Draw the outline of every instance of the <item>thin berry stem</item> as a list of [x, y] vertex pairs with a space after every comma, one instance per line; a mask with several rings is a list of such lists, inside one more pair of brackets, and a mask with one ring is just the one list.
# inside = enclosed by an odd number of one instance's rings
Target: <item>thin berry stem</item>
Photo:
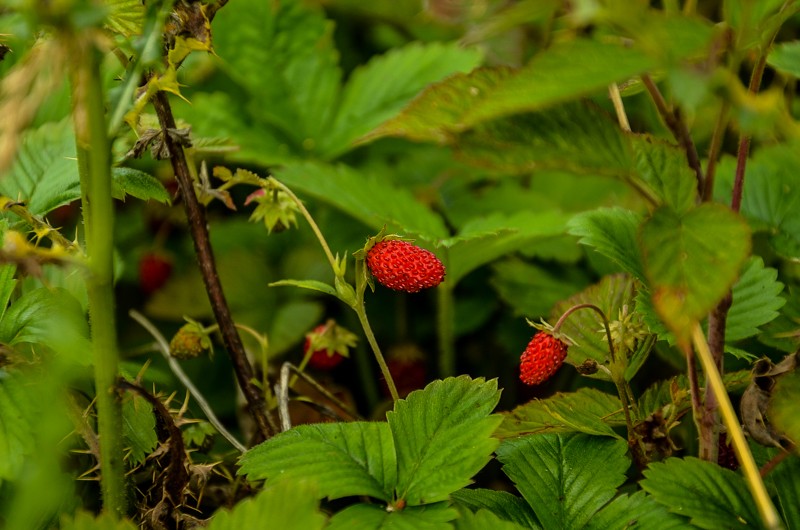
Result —
[[584, 304], [578, 304], [569, 308], [567, 311], [565, 311], [553, 327], [553, 332], [558, 332], [568, 317], [575, 312], [581, 309], [591, 309], [601, 316], [604, 326], [608, 343], [610, 355], [612, 363], [616, 362], [615, 355], [615, 350], [608, 320], [604, 312], [597, 305], [586, 303]]

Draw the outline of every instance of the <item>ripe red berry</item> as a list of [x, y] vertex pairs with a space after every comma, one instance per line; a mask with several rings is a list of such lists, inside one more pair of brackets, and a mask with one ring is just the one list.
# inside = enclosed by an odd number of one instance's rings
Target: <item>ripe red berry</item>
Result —
[[326, 323], [318, 326], [306, 335], [304, 346], [304, 355], [308, 357], [311, 350], [308, 365], [313, 368], [324, 371], [330, 370], [340, 364], [348, 354], [348, 349], [354, 346], [357, 340], [355, 335], [346, 329], [336, 324], [332, 319]]
[[141, 259], [139, 263], [139, 282], [142, 289], [146, 294], [151, 294], [163, 286], [169, 278], [172, 272], [173, 266], [171, 260], [163, 255], [152, 253], [147, 253]]
[[443, 281], [445, 274], [445, 268], [441, 261], [431, 252], [405, 241], [397, 240], [385, 240], [376, 244], [367, 252], [366, 263], [371, 273], [378, 283], [394, 290], [414, 293], [427, 288], [434, 287]]
[[[390, 349], [387, 354], [386, 363], [400, 397], [404, 397], [414, 390], [423, 388], [427, 380], [427, 373], [425, 355], [415, 344], [401, 344]], [[385, 396], [389, 397], [390, 393], [385, 380], [381, 379], [381, 386]]]
[[535, 334], [520, 358], [520, 380], [527, 385], [538, 385], [552, 376], [561, 366], [567, 354], [568, 347], [566, 343], [546, 331], [540, 331]]

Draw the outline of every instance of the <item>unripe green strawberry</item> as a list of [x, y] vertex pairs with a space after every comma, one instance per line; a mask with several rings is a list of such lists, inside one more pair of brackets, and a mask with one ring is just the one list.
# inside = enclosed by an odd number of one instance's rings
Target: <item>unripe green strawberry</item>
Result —
[[445, 269], [442, 263], [432, 252], [402, 240], [384, 240], [377, 243], [368, 250], [366, 256], [366, 263], [372, 275], [378, 283], [394, 290], [412, 293], [428, 288], [437, 286], [443, 281], [445, 274]]
[[520, 380], [527, 385], [538, 385], [551, 377], [561, 366], [567, 354], [568, 344], [546, 331], [539, 331], [532, 338], [520, 359]]
[[306, 335], [304, 346], [304, 354], [308, 359], [308, 365], [315, 369], [324, 371], [331, 370], [342, 362], [344, 358], [349, 356], [348, 349], [356, 344], [356, 336], [346, 329], [336, 324], [332, 319], [326, 323], [318, 326]]
[[189, 321], [181, 327], [173, 337], [169, 344], [170, 350], [170, 355], [178, 359], [190, 359], [198, 357], [206, 351], [212, 352], [212, 347], [211, 340], [206, 330], [198, 323], [193, 321]]

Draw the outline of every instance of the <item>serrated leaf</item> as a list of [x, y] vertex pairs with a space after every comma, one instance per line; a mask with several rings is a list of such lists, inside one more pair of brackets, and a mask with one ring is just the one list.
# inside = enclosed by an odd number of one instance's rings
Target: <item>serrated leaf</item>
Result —
[[778, 349], [787, 353], [791, 353], [796, 351], [800, 345], [800, 296], [797, 296], [797, 290], [789, 284], [785, 298], [786, 302], [782, 308], [778, 317], [764, 327], [763, 332], [758, 335], [758, 340], [764, 344]]
[[239, 474], [247, 475], [250, 480], [267, 479], [302, 479], [306, 477], [313, 477], [318, 486], [319, 496], [334, 499], [350, 496], [365, 495], [386, 501], [391, 501], [393, 487], [397, 480], [397, 463], [392, 435], [386, 423], [354, 422], [302, 425], [280, 434], [253, 448], [241, 457]]
[[706, 203], [683, 215], [667, 207], [658, 208], [642, 227], [640, 240], [645, 267], [655, 308], [664, 322], [679, 338], [687, 337], [693, 323], [703, 318], [722, 298], [734, 282], [742, 264], [750, 250], [749, 229], [742, 219], [724, 205]]
[[536, 399], [515, 408], [504, 416], [503, 422], [494, 434], [502, 439], [533, 434], [582, 432], [582, 433], [620, 438], [611, 427], [624, 425], [621, 402], [616, 396], [590, 388], [581, 388], [573, 393], [557, 393], [548, 399]]
[[781, 282], [777, 281], [778, 273], [776, 269], [765, 267], [762, 258], [754, 256], [746, 264], [737, 283], [733, 286], [732, 293], [733, 302], [727, 316], [725, 339], [728, 343], [754, 336], [759, 333], [759, 328], [775, 319], [779, 314], [778, 310], [785, 304], [785, 299], [780, 296], [784, 286]]
[[795, 457], [787, 458], [771, 471], [766, 480], [773, 485], [777, 494], [779, 503], [778, 505], [784, 520], [787, 524], [787, 528], [792, 529], [800, 528], [800, 458]]
[[800, 419], [797, 414], [797, 404], [800, 400], [800, 370], [795, 369], [778, 377], [772, 392], [768, 411], [769, 419], [773, 425], [795, 443], [800, 442]]
[[639, 490], [630, 496], [626, 494], [620, 495], [596, 514], [585, 528], [589, 530], [603, 530], [615, 528], [640, 528], [650, 530], [661, 530], [684, 529], [688, 527], [686, 519], [670, 513], [650, 496]]
[[430, 240], [447, 237], [448, 232], [441, 218], [414, 198], [409, 192], [373, 175], [366, 175], [355, 169], [344, 165], [329, 165], [318, 163], [296, 163], [274, 170], [275, 177], [290, 188], [329, 203], [375, 230], [379, 230], [385, 225]]
[[568, 222], [568, 233], [578, 237], [580, 243], [592, 247], [599, 253], [615, 262], [622, 270], [631, 274], [638, 279], [644, 281], [645, 276], [641, 256], [638, 250], [637, 239], [637, 232], [642, 221], [641, 216], [629, 210], [621, 208], [600, 208], [576, 215]]
[[447, 247], [447, 280], [454, 284], [475, 269], [504, 255], [521, 249], [532, 244], [536, 241], [563, 234], [569, 216], [558, 211], [551, 210], [539, 212], [522, 211], [508, 216], [497, 214], [473, 220], [464, 226], [458, 236], [442, 241], [442, 245]]
[[581, 528], [615, 495], [617, 487], [625, 481], [625, 473], [630, 464], [627, 454], [627, 443], [622, 440], [578, 434], [544, 434], [507, 440], [497, 449], [497, 459], [503, 463], [503, 469], [532, 508], [544, 528]]
[[502, 518], [488, 510], [482, 509], [474, 513], [469, 511], [462, 512], [460, 516], [455, 522], [455, 526], [456, 530], [484, 530], [490, 528], [496, 530], [523, 530], [530, 528]]
[[145, 5], [139, 0], [104, 0], [103, 4], [108, 11], [105, 23], [111, 30], [125, 37], [131, 37], [142, 33], [142, 26], [144, 22], [145, 10]]
[[33, 420], [34, 416], [33, 397], [27, 390], [23, 381], [18, 373], [0, 369], [0, 454], [4, 455], [0, 460], [0, 484], [5, 480], [13, 480], [17, 478], [22, 469], [25, 456], [35, 449], [30, 445], [34, 435], [34, 427]]
[[[772, 247], [785, 258], [794, 259], [800, 258], [800, 175], [795, 170], [800, 164], [800, 157], [795, 145], [777, 145], [771, 147], [759, 149], [748, 162], [746, 168], [746, 183], [744, 187], [741, 206], [741, 213], [749, 222], [754, 232], [765, 231]], [[715, 199], [730, 204], [731, 191], [735, 173], [736, 159], [729, 156], [722, 159], [718, 168], [718, 177], [715, 183]]]
[[238, 530], [258, 527], [259, 522], [269, 522], [269, 527], [284, 530], [321, 530], [325, 525], [327, 517], [318, 510], [318, 495], [311, 476], [306, 480], [289, 480], [277, 482], [273, 485], [269, 484], [255, 496], [238, 502], [231, 510], [219, 510], [213, 516], [207, 530]]
[[557, 169], [579, 174], [623, 177], [632, 174], [634, 169], [628, 139], [618, 126], [605, 112], [593, 104], [578, 102], [559, 106], [536, 113], [521, 114], [480, 124], [460, 137], [457, 146], [459, 158], [471, 164], [503, 173], [523, 174], [546, 169]]
[[657, 201], [658, 205], [667, 205], [679, 212], [684, 212], [690, 209], [695, 203], [697, 195], [697, 182], [694, 172], [689, 168], [685, 152], [677, 147], [646, 135], [635, 135], [632, 143], [635, 154], [635, 160], [638, 177]]
[[356, 528], [360, 530], [380, 530], [384, 529], [401, 530], [451, 530], [454, 526], [449, 522], [457, 516], [457, 512], [443, 503], [438, 503], [433, 505], [417, 506], [409, 506], [399, 511], [388, 511], [383, 507], [372, 504], [356, 504], [344, 509], [333, 516], [325, 530], [348, 530]]
[[136, 530], [137, 526], [131, 521], [127, 519], [118, 519], [116, 515], [106, 512], [96, 515], [80, 510], [73, 517], [62, 519], [59, 527], [63, 530]]
[[154, 450], [158, 443], [158, 439], [155, 430], [156, 425], [152, 407], [145, 399], [137, 395], [127, 395], [122, 406], [122, 418], [123, 434], [129, 465], [134, 466], [142, 463], [148, 455]]
[[30, 212], [37, 215], [43, 215], [56, 208], [80, 198], [80, 181], [76, 159], [75, 137], [69, 120], [64, 120], [58, 123], [49, 123], [24, 133], [14, 161], [10, 169], [0, 180], [0, 193], [14, 200], [25, 201]]
[[669, 458], [663, 462], [651, 463], [644, 473], [645, 479], [640, 482], [641, 487], [671, 512], [689, 517], [696, 527], [709, 529], [730, 528], [763, 528], [761, 520], [742, 476], [716, 464], [691, 457], [685, 459]]
[[146, 201], [152, 199], [167, 205], [171, 203], [171, 197], [160, 181], [152, 175], [142, 171], [130, 168], [118, 167], [112, 169], [112, 192], [115, 199], [125, 200], [126, 195], [130, 195], [136, 198]]
[[458, 505], [465, 507], [472, 511], [487, 510], [504, 520], [514, 522], [525, 528], [536, 529], [541, 528], [531, 508], [524, 499], [508, 492], [488, 489], [472, 489], [466, 488], [455, 492], [451, 495], [451, 499]]
[[796, 78], [800, 77], [800, 41], [795, 40], [790, 42], [781, 43], [772, 47], [767, 58], [767, 63], [774, 68], [780, 71]]
[[497, 415], [490, 415], [500, 398], [496, 380], [472, 379], [467, 376], [433, 381], [424, 390], [412, 392], [406, 399], [395, 401], [394, 410], [386, 414], [395, 442], [398, 469], [396, 495], [398, 499], [404, 499], [409, 506], [431, 503], [447, 499], [449, 494], [469, 484], [473, 475], [487, 463], [499, 440], [490, 437], [502, 419]]
[[[16, 286], [17, 282], [14, 278], [17, 268], [14, 264], [4, 264], [0, 266], [0, 320], [1, 322], [7, 309], [10, 298]], [[0, 237], [4, 236], [0, 228]]]
[[401, 48], [395, 48], [383, 55], [374, 58], [367, 64], [355, 70], [342, 91], [341, 102], [328, 134], [321, 139], [320, 154], [327, 159], [334, 158], [349, 148], [354, 140], [370, 131], [381, 123], [394, 116], [422, 89], [429, 84], [457, 72], [466, 72], [477, 66], [482, 54], [476, 49], [466, 49], [455, 43], [434, 43], [424, 44], [415, 42]]
[[506, 259], [493, 264], [491, 283], [502, 300], [514, 310], [515, 315], [528, 317], [532, 319], [547, 316], [557, 302], [569, 297], [582, 288], [586, 287], [587, 279], [579, 274], [575, 274], [569, 269], [555, 272], [518, 259]]
[[[573, 296], [556, 304], [549, 318], [554, 322], [572, 306], [580, 304], [594, 304], [612, 321], [619, 318], [620, 311], [626, 306], [631, 314], [635, 311], [634, 297], [637, 291], [635, 280], [623, 273], [604, 277], [601, 281]], [[562, 325], [561, 331], [576, 342], [568, 348], [566, 362], [578, 367], [588, 359], [592, 359], [601, 364], [606, 363], [610, 358], [609, 346], [602, 318], [593, 310], [583, 309], [570, 316]], [[610, 377], [605, 371], [599, 370], [593, 377], [610, 381]]]
[[464, 131], [484, 121], [521, 112], [538, 110], [604, 89], [611, 83], [620, 81], [651, 68], [655, 62], [637, 50], [613, 44], [581, 39], [559, 43], [540, 53], [526, 66], [518, 70], [503, 68], [481, 68], [467, 74], [457, 74], [427, 89], [397, 117], [385, 123], [368, 137], [401, 136], [417, 140], [447, 142], [456, 134]]

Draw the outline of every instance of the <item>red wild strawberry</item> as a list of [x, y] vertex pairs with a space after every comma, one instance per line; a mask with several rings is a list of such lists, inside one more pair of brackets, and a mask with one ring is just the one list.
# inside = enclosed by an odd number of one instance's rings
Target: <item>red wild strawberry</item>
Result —
[[540, 331], [535, 334], [520, 358], [520, 380], [527, 385], [538, 385], [552, 376], [561, 366], [567, 354], [568, 345], [547, 331]]
[[414, 293], [424, 289], [437, 286], [444, 280], [445, 270], [443, 263], [431, 252], [403, 240], [384, 240], [376, 244], [367, 252], [366, 263], [371, 273], [378, 283], [394, 290]]
[[148, 253], [143, 256], [139, 262], [139, 282], [142, 289], [146, 294], [151, 294], [163, 286], [170, 277], [173, 268], [172, 261], [168, 258], [161, 254], [152, 253]]
[[732, 447], [728, 444], [727, 435], [724, 431], [719, 434], [718, 445], [718, 464], [722, 467], [736, 471], [740, 466], [738, 459]]
[[348, 349], [355, 345], [357, 339], [355, 335], [346, 329], [339, 326], [332, 319], [326, 323], [318, 326], [306, 335], [304, 346], [304, 354], [308, 359], [308, 365], [315, 369], [326, 371], [332, 369], [341, 363], [348, 354]]
[[[391, 348], [388, 352], [386, 362], [400, 397], [404, 397], [412, 391], [423, 388], [427, 380], [427, 373], [424, 353], [414, 344], [401, 344]], [[390, 394], [386, 382], [381, 378], [382, 390], [388, 398]]]

